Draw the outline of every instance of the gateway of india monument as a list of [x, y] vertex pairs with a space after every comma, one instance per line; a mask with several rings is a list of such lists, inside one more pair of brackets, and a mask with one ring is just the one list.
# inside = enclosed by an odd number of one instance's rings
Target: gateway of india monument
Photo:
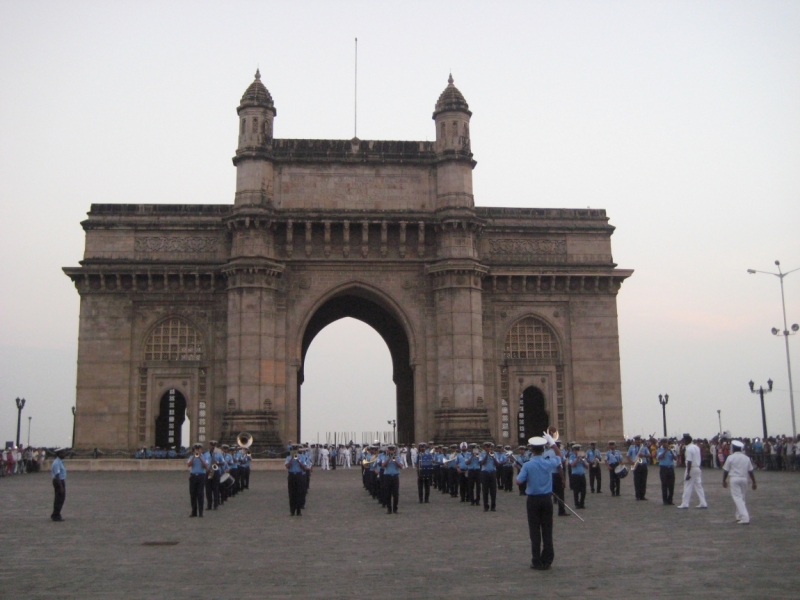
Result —
[[[350, 316], [371, 325], [384, 339], [392, 355], [399, 443], [433, 440], [444, 443], [491, 440], [513, 446], [553, 424], [565, 439], [606, 441], [623, 435], [616, 295], [632, 270], [617, 269], [611, 254], [612, 227], [603, 209], [492, 208], [475, 206], [469, 105], [450, 77], [434, 108], [435, 142], [273, 138], [276, 107], [258, 72], [238, 105], [238, 147], [233, 158], [237, 179], [233, 204], [93, 204], [82, 226], [87, 235], [81, 266], [64, 268], [80, 295], [75, 448], [124, 451], [143, 446], [180, 446], [182, 422], [189, 418], [191, 440], [233, 442], [240, 431], [252, 433], [255, 447], [268, 448], [305, 438], [300, 429], [305, 356], [316, 334], [333, 321]], [[356, 405], [372, 402], [370, 397], [352, 397]]]

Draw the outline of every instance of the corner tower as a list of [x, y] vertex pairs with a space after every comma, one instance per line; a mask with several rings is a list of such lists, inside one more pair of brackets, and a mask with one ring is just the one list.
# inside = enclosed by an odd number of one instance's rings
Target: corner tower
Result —
[[269, 156], [272, 144], [274, 118], [277, 114], [271, 94], [261, 81], [260, 71], [257, 70], [253, 81], [243, 95], [237, 110], [239, 121], [238, 147], [233, 162], [237, 169], [237, 180], [235, 206], [268, 204], [272, 201], [273, 189], [273, 166]]
[[474, 208], [474, 201], [472, 186], [472, 170], [476, 164], [471, 151], [470, 138], [470, 119], [472, 114], [464, 97], [455, 85], [451, 74], [448, 79], [448, 85], [439, 97], [432, 117], [436, 125], [436, 139], [435, 148], [437, 159], [437, 209], [454, 208]]

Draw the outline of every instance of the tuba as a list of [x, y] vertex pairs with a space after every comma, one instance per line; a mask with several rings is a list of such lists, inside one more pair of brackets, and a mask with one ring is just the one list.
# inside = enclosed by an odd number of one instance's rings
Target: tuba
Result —
[[247, 432], [241, 432], [237, 437], [237, 442], [240, 447], [244, 448], [248, 448], [252, 445], [253, 441], [253, 436]]

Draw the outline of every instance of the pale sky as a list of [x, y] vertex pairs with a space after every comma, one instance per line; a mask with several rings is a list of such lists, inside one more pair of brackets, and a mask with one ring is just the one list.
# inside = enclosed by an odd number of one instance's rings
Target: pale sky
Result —
[[[774, 270], [775, 258], [788, 270], [800, 267], [800, 5], [796, 2], [312, 2], [30, 2], [6, 0], [0, 4], [0, 275], [5, 287], [0, 297], [0, 442], [15, 438], [17, 395], [26, 397], [21, 438], [27, 440], [27, 417], [31, 415], [31, 444], [69, 444], [74, 400], [79, 297], [60, 267], [78, 265], [85, 240], [80, 225], [91, 203], [233, 203], [238, 102], [258, 66], [278, 108], [275, 137], [351, 139], [353, 132], [353, 40], [359, 38], [358, 136], [362, 139], [433, 140], [432, 110], [451, 70], [473, 113], [471, 128], [476, 205], [484, 206], [605, 208], [616, 231], [611, 241], [616, 263], [635, 272], [618, 294], [625, 434], [661, 432], [659, 393], [669, 393], [668, 433], [711, 437], [721, 425], [738, 436], [761, 434], [760, 407], [746, 384], [774, 379], [775, 391], [766, 398], [769, 433], [792, 433], [784, 341], [769, 334], [772, 327], [782, 328], [779, 281], [767, 275], [747, 275], [746, 269]], [[367, 327], [343, 321], [324, 330], [309, 349], [303, 393], [303, 438], [329, 430], [382, 430], [395, 413], [389, 354], [381, 339]], [[800, 274], [785, 278], [788, 323], [800, 322]], [[800, 389], [800, 342], [791, 337], [796, 389]]]

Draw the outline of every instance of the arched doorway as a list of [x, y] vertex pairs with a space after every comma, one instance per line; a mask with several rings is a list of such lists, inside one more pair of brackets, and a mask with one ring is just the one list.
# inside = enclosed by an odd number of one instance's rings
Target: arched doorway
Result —
[[523, 391], [521, 405], [524, 415], [523, 419], [524, 425], [524, 434], [522, 437], [526, 440], [534, 436], [541, 436], [543, 431], [547, 429], [550, 423], [543, 392], [538, 387], [530, 386]]
[[156, 420], [156, 427], [155, 446], [164, 449], [172, 447], [180, 448], [182, 444], [182, 426], [186, 417], [186, 400], [183, 394], [179, 391], [175, 389], [170, 389], [161, 397], [159, 408], [159, 414]]
[[400, 321], [388, 310], [384, 307], [379, 299], [362, 290], [351, 290], [331, 298], [319, 307], [309, 321], [302, 338], [301, 363], [297, 378], [297, 423], [298, 439], [302, 439], [301, 424], [301, 387], [304, 380], [304, 369], [306, 354], [311, 343], [317, 334], [328, 325], [342, 318], [349, 317], [362, 321], [376, 330], [388, 346], [392, 359], [392, 376], [396, 389], [397, 427], [397, 438], [399, 443], [410, 443], [414, 441], [414, 377], [410, 362], [410, 346], [408, 337]]

